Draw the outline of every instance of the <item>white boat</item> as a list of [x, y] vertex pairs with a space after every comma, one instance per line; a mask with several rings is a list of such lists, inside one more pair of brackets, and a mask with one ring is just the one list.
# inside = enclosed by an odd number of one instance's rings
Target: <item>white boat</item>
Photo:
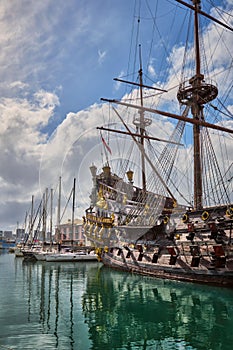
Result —
[[37, 261], [46, 261], [46, 259], [48, 255], [53, 255], [57, 253], [53, 250], [54, 251], [41, 251], [43, 250], [35, 252], [34, 251], [33, 255]]
[[14, 253], [15, 253], [15, 257], [24, 257], [23, 253], [20, 247], [16, 247]]
[[84, 251], [79, 251], [77, 252], [64, 252], [53, 254], [47, 254], [46, 257], [46, 261], [49, 262], [66, 262], [85, 261], [98, 261], [98, 258], [96, 253], [92, 252], [89, 253]]

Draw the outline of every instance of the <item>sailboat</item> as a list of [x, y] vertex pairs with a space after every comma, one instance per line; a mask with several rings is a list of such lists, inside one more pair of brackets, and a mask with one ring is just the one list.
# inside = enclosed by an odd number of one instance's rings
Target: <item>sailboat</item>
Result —
[[[86, 261], [84, 262], [91, 261], [98, 261], [98, 258], [93, 249], [86, 247], [79, 247], [78, 250], [73, 247], [73, 238], [72, 240], [72, 245], [68, 248], [64, 249], [63, 250], [59, 239], [58, 247], [58, 251], [54, 252], [48, 252], [43, 254], [43, 252], [40, 254], [35, 254], [36, 260], [44, 260], [48, 262], [75, 262]], [[73, 196], [72, 213], [72, 222], [71, 227], [72, 237], [74, 237], [75, 229], [74, 219], [75, 209], [75, 202], [76, 182], [76, 178], [74, 178], [72, 190], [71, 192]], [[60, 226], [59, 228], [60, 220], [60, 208], [58, 211], [58, 223], [57, 232], [60, 237]], [[60, 191], [61, 177], [59, 183], [59, 204], [60, 202], [60, 195], [61, 189]]]
[[[154, 277], [173, 279], [183, 281], [222, 285], [233, 287], [233, 248], [232, 243], [233, 221], [233, 211], [231, 181], [232, 161], [223, 175], [217, 162], [217, 154], [213, 146], [211, 131], [218, 132], [221, 138], [226, 134], [232, 139], [233, 129], [227, 126], [208, 122], [204, 114], [209, 108], [218, 109], [213, 103], [217, 98], [218, 105], [223, 106], [223, 101], [218, 100], [218, 88], [204, 73], [204, 66], [202, 54], [203, 44], [200, 35], [200, 17], [204, 16], [221, 26], [232, 35], [233, 27], [201, 10], [201, 0], [193, 0], [192, 4], [179, 0], [173, 1], [190, 10], [194, 25], [194, 43], [192, 51], [195, 71], [186, 79], [183, 70], [176, 97], [180, 106], [180, 114], [160, 110], [145, 104], [145, 92], [162, 94], [168, 91], [160, 87], [144, 85], [141, 52], [141, 46], [139, 51], [140, 63], [137, 82], [116, 78], [120, 82], [137, 87], [140, 102], [131, 103], [135, 95], [127, 100], [101, 99], [110, 104], [122, 127], [115, 129], [109, 125], [100, 127], [100, 136], [106, 151], [106, 162], [100, 172], [93, 163], [90, 167], [93, 185], [90, 197], [91, 202], [84, 218], [85, 233], [97, 250], [104, 264], [113, 268]], [[103, 136], [103, 132], [114, 133], [129, 138], [139, 154], [140, 160], [141, 186], [136, 186], [134, 179], [133, 162], [121, 160], [121, 175], [115, 173], [107, 156], [111, 151], [109, 144]], [[187, 190], [180, 186], [177, 177], [180, 170], [184, 170], [184, 164], [177, 167], [176, 161], [178, 152], [182, 147], [182, 140], [186, 124], [192, 126], [193, 154], [193, 163], [188, 170], [193, 172], [193, 198], [188, 199]], [[178, 121], [168, 139], [157, 138], [147, 132], [152, 123], [152, 119], [146, 113], [167, 117]], [[125, 114], [129, 109], [138, 112], [133, 117], [134, 131], [120, 111]], [[165, 144], [159, 156], [154, 151], [152, 145], [153, 140]], [[229, 110], [224, 107], [225, 114], [232, 117]], [[183, 163], [188, 163], [188, 157], [183, 159]], [[146, 140], [150, 148], [146, 149]], [[221, 157], [227, 156], [221, 153]]]

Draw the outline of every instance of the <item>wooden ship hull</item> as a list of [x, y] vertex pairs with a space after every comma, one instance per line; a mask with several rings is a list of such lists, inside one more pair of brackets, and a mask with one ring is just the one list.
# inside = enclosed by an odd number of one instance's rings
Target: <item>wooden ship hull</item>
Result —
[[[226, 207], [221, 207], [199, 213], [190, 212], [189, 214], [184, 214], [182, 218], [177, 215], [170, 216], [165, 224], [163, 220], [160, 225], [155, 226], [149, 230], [135, 241], [128, 239], [125, 241], [120, 240], [114, 244], [106, 241], [105, 237], [96, 236], [89, 232], [88, 236], [95, 246], [98, 247], [97, 251], [104, 265], [116, 269], [152, 277], [162, 278], [182, 281], [216, 285], [229, 287], [233, 288], [233, 244], [232, 246], [233, 221], [232, 217], [227, 216], [228, 212]], [[169, 228], [169, 223], [172, 219], [176, 224], [176, 229], [171, 229], [171, 222]]]
[[205, 241], [189, 243], [185, 242], [174, 245], [165, 245], [161, 247], [152, 246], [147, 250], [142, 251], [141, 247], [128, 248], [127, 246], [120, 248], [119, 247], [107, 249], [102, 251], [102, 260], [105, 265], [112, 268], [148, 276], [153, 277], [206, 284], [219, 285], [233, 288], [233, 249], [232, 245], [226, 246], [209, 241]]
[[[140, 262], [138, 260], [140, 253], [137, 251], [131, 251], [130, 258], [126, 258], [128, 251], [125, 249], [121, 250], [121, 258], [118, 258], [116, 252], [119, 249], [114, 248], [109, 253], [104, 252], [102, 256], [102, 260], [105, 265], [115, 269], [123, 270], [123, 271], [145, 275], [152, 277], [198, 283], [224, 286], [233, 288], [233, 256], [231, 250], [231, 255], [229, 255], [217, 258], [218, 262], [211, 263], [212, 257], [202, 255], [202, 257], [191, 257], [191, 259], [186, 255], [174, 255], [167, 254], [161, 255], [157, 263], [153, 263], [153, 253], [149, 254], [145, 254]], [[197, 267], [193, 267], [196, 263]]]

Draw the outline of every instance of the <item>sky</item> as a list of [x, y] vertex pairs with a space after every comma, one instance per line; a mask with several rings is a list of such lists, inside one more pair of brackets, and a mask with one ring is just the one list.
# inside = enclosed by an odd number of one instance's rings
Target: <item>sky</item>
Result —
[[[0, 8], [0, 124], [0, 230], [14, 230], [24, 224], [25, 214], [29, 212], [32, 194], [37, 204], [46, 188], [57, 190], [59, 176], [62, 176], [63, 202], [69, 197], [74, 177], [77, 181], [76, 202], [77, 216], [81, 217], [88, 206], [91, 189], [91, 180], [89, 167], [94, 161], [100, 167], [101, 160], [100, 153], [101, 141], [96, 127], [106, 123], [109, 113], [109, 106], [100, 102], [101, 97], [120, 98], [129, 94], [125, 86], [112, 80], [116, 77], [121, 77], [138, 70], [137, 62], [140, 54], [135, 54], [135, 41], [141, 44], [141, 55], [146, 74], [145, 84], [154, 83], [158, 86], [169, 88], [166, 99], [162, 97], [153, 102], [156, 106], [169, 108], [169, 112], [178, 112], [179, 108], [173, 87], [179, 84], [177, 73], [181, 67], [181, 56], [183, 52], [186, 38], [178, 28], [187, 28], [187, 9], [172, 0], [157, 1], [145, 0], [67, 0], [46, 0], [42, 1], [22, 0], [1, 1]], [[205, 40], [212, 44], [212, 51], [206, 51], [207, 60], [212, 61], [213, 51], [217, 58], [211, 71], [215, 73], [221, 92], [231, 80], [229, 71], [221, 72], [230, 65], [232, 58], [230, 49], [233, 45], [232, 33], [217, 26], [211, 26], [207, 19], [203, 19], [205, 29]], [[229, 18], [226, 12], [233, 11], [233, 0], [203, 1], [203, 10], [222, 19], [226, 19], [232, 27], [232, 14]], [[167, 136], [172, 126], [171, 122], [161, 118], [157, 121], [161, 123], [159, 136]], [[233, 103], [229, 96], [226, 102], [229, 111], [233, 112]], [[227, 118], [224, 125], [232, 128], [232, 119]], [[232, 148], [232, 139], [228, 139], [228, 153]], [[151, 19], [151, 14], [156, 14], [156, 21]], [[63, 217], [70, 218], [70, 212]], [[140, 31], [138, 18], [140, 13]], [[173, 21], [173, 27], [167, 24]], [[220, 36], [222, 44], [218, 46]], [[133, 75], [126, 79], [134, 79]], [[215, 7], [225, 11], [220, 12]], [[159, 67], [162, 74], [158, 74]], [[150, 41], [153, 33], [154, 39]]]

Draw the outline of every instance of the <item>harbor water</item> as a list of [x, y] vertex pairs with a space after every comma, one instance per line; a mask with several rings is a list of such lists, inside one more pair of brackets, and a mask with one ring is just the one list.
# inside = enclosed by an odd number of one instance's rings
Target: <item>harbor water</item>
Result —
[[41, 350], [57, 349], [62, 350], [101, 350], [162, 349], [169, 350], [178, 349], [229, 350], [233, 348], [233, 290], [228, 289], [149, 278], [116, 271], [106, 268], [100, 263], [68, 263], [24, 262], [22, 258], [17, 258], [12, 254], [0, 254], [0, 349], [13, 349], [22, 350], [26, 349]]

